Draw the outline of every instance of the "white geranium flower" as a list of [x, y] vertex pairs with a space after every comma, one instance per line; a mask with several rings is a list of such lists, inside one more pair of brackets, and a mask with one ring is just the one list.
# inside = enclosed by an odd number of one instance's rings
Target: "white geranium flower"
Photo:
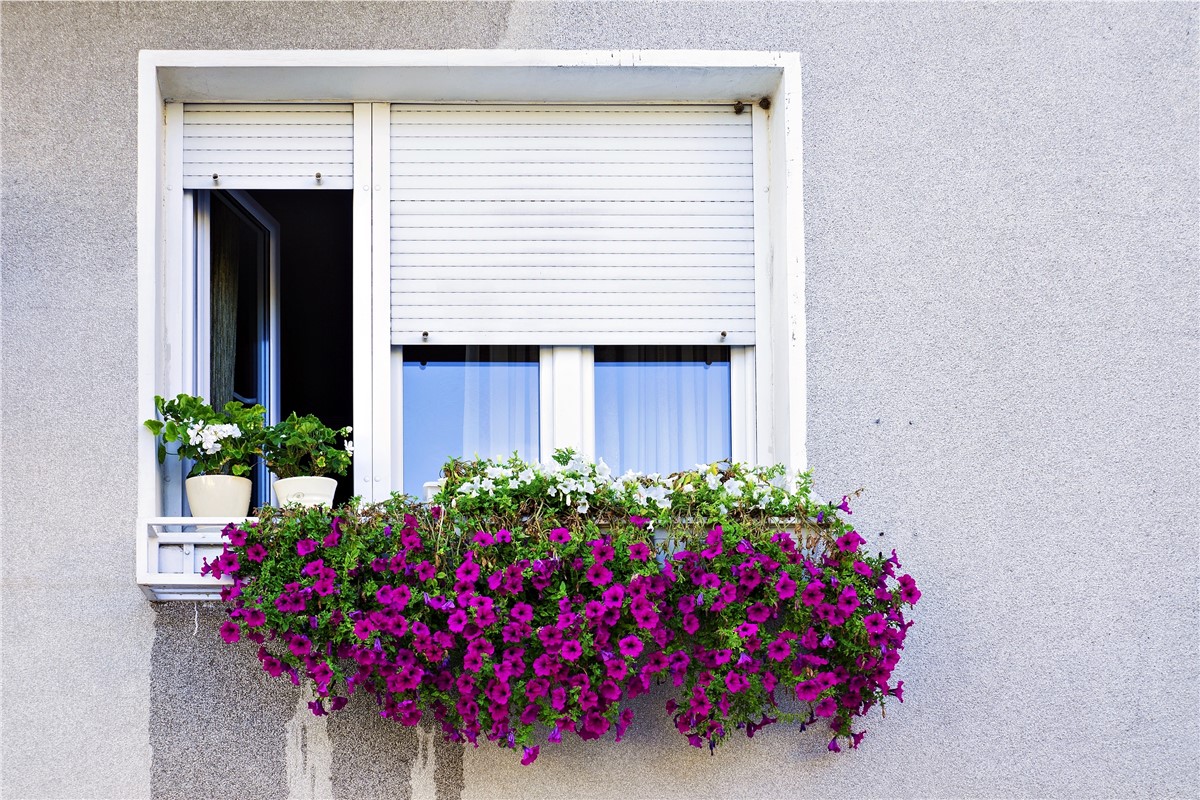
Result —
[[347, 453], [353, 455], [354, 451], [354, 445], [353, 441], [348, 440], [345, 444], [345, 449]]

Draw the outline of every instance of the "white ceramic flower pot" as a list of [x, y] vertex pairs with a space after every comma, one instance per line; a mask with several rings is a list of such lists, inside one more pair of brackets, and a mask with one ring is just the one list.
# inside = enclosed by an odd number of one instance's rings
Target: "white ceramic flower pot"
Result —
[[236, 476], [235, 475], [205, 475], [188, 478], [185, 483], [187, 496], [192, 515], [198, 517], [215, 517], [230, 518], [243, 517], [248, 514], [251, 499], [252, 483], [250, 479]]
[[296, 504], [306, 507], [312, 507], [320, 505], [331, 506], [337, 486], [336, 479], [328, 477], [295, 477], [276, 480], [273, 485], [279, 507]]

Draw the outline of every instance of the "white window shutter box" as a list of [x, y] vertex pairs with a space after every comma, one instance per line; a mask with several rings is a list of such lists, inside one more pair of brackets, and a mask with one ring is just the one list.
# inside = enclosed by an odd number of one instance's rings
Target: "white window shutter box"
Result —
[[396, 104], [391, 111], [391, 315], [393, 344], [754, 344], [754, 203], [751, 113], [736, 114], [732, 106], [464, 106]]
[[185, 104], [183, 114], [183, 147], [184, 189], [353, 189], [353, 107], [349, 104]]

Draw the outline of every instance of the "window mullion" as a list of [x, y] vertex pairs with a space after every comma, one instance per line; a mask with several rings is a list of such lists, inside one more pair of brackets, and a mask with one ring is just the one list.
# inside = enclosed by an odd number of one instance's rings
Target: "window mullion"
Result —
[[555, 346], [541, 348], [541, 458], [547, 460], [557, 448], [570, 448], [587, 457], [594, 456], [595, 445], [594, 349], [590, 346]]
[[372, 170], [372, 117], [370, 104], [355, 103], [353, 113], [353, 152], [354, 198], [352, 202], [352, 313], [349, 321], [352, 337], [353, 437], [356, 447], [353, 469], [353, 493], [369, 500], [373, 497], [373, 468], [375, 432], [373, 423], [372, 322], [372, 278], [374, 261], [372, 231], [374, 194], [371, 190]]
[[732, 459], [755, 464], [757, 460], [756, 390], [755, 381], [755, 347], [732, 347], [730, 351], [731, 419], [731, 441]]

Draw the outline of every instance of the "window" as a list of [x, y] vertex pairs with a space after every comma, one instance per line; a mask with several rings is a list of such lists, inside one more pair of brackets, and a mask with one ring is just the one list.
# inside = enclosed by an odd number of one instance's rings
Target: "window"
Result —
[[[350, 313], [318, 323], [349, 331], [352, 353], [338, 376], [352, 395], [356, 448], [353, 491], [373, 500], [399, 489], [414, 493], [446, 455], [511, 453], [543, 458], [562, 445], [606, 458], [617, 467], [667, 471], [723, 457], [802, 464], [804, 408], [802, 226], [799, 187], [799, 78], [794, 57], [747, 53], [318, 53], [297, 61], [288, 53], [144, 53], [142, 57], [140, 222], [142, 411], [153, 395], [197, 390], [197, 362], [206, 358], [195, 337], [194, 254], [187, 245], [185, 190], [289, 190], [307, 194], [345, 192], [350, 207]], [[143, 516], [177, 509], [177, 477], [144, 465], [140, 496]]]

